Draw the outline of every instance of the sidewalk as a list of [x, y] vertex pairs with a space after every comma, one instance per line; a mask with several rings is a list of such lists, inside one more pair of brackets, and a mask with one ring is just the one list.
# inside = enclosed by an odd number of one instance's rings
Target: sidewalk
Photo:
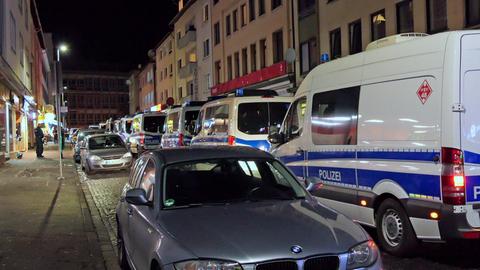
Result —
[[70, 158], [72, 154], [68, 151], [64, 152], [65, 160], [64, 172], [65, 180], [59, 181], [58, 153], [50, 145], [44, 154], [46, 159], [36, 159], [34, 149], [25, 154], [22, 160], [12, 160], [0, 167], [0, 269], [105, 269], [102, 253], [86, 202], [80, 186], [73, 162]]

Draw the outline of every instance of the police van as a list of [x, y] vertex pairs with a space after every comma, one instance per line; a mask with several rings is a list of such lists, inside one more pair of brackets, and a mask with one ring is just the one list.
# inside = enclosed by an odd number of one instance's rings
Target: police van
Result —
[[215, 97], [201, 108], [196, 126], [195, 132], [196, 136], [192, 140], [191, 145], [234, 145], [249, 146], [266, 151], [270, 149], [271, 145], [268, 141], [268, 134], [270, 129], [279, 129], [292, 99], [291, 97], [279, 97], [275, 91], [271, 90], [239, 89], [234, 92], [223, 96]]
[[175, 106], [168, 110], [165, 125], [165, 132], [162, 137], [161, 144], [162, 148], [173, 148], [183, 146], [189, 146], [192, 139], [195, 128], [196, 121], [198, 117], [201, 106], [206, 102], [196, 101], [191, 101], [179, 106]]
[[134, 120], [133, 116], [126, 116], [122, 118], [121, 118], [118, 124], [118, 133], [117, 133], [122, 139], [124, 143], [127, 143], [130, 135], [131, 135], [133, 131], [132, 128], [133, 120]]
[[160, 149], [161, 138], [164, 132], [164, 127], [166, 116], [165, 112], [146, 112], [138, 114], [133, 117], [132, 128], [132, 133], [128, 139], [128, 145], [131, 153], [137, 155], [149, 150]]
[[379, 241], [386, 251], [399, 256], [410, 254], [419, 241], [444, 241], [452, 239], [480, 239], [480, 31], [460, 31], [443, 33], [430, 36], [411, 34], [388, 37], [369, 46], [365, 52], [343, 58], [318, 66], [303, 81], [297, 92], [279, 133], [270, 134], [269, 140], [277, 146], [271, 151], [301, 179], [305, 179], [311, 192], [319, 197], [319, 201], [363, 224], [377, 228]]

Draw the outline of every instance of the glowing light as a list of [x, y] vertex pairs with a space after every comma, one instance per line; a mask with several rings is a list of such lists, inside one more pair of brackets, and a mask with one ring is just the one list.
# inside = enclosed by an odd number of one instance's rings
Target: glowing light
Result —
[[434, 219], [438, 219], [439, 218], [439, 214], [436, 212], [431, 212], [430, 214], [430, 218]]

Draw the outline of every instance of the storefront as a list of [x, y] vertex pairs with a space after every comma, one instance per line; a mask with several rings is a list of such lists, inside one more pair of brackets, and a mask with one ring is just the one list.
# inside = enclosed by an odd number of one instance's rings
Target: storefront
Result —
[[10, 98], [10, 92], [5, 85], [0, 82], [0, 164], [9, 159], [10, 154], [13, 150], [12, 132], [11, 111], [11, 106], [9, 102]]

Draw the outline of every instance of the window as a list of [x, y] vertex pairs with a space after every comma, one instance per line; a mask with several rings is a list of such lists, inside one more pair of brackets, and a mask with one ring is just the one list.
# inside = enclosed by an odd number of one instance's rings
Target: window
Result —
[[[428, 33], [436, 33], [442, 31], [447, 30], [448, 26], [447, 15], [447, 0], [427, 0], [427, 29]], [[480, 6], [476, 9], [480, 11]]]
[[177, 41], [181, 39], [182, 35], [181, 31], [180, 33], [179, 31], [177, 34]]
[[361, 20], [359, 20], [349, 24], [349, 39], [350, 37], [349, 44], [349, 48], [350, 54], [354, 54], [358, 53], [362, 51], [362, 35]]
[[330, 32], [330, 48], [331, 58], [334, 59], [340, 58], [342, 53], [341, 46], [341, 32], [340, 28], [338, 28]]
[[480, 0], [466, 0], [466, 22], [467, 26], [472, 26], [480, 24]]
[[406, 0], [399, 3], [398, 2], [396, 6], [397, 20], [397, 33], [400, 33], [413, 32], [413, 4], [411, 0]]
[[371, 15], [371, 24], [372, 22], [371, 29], [372, 41], [374, 41], [385, 37], [386, 35], [386, 23], [385, 10], [382, 10], [378, 12]]
[[177, 61], [178, 69], [179, 71], [182, 67], [182, 59], [180, 59]]
[[305, 74], [315, 67], [317, 64], [317, 47], [316, 40], [317, 39], [313, 38], [308, 41], [301, 44], [301, 70], [302, 74]]
[[242, 76], [247, 74], [248, 72], [248, 52], [247, 48], [243, 48], [245, 49], [242, 49]]
[[220, 25], [218, 21], [216, 24], [215, 22], [214, 29], [214, 44], [216, 45], [220, 44], [221, 39], [220, 34]]
[[298, 6], [299, 12], [301, 15], [301, 16], [306, 14], [310, 14], [309, 11], [313, 10], [313, 9], [315, 6], [315, 0], [299, 0], [298, 2]]
[[259, 16], [263, 15], [264, 13], [265, 15], [265, 0], [258, 0], [259, 8]]
[[268, 134], [270, 127], [274, 127], [278, 130], [281, 126], [282, 122], [289, 107], [289, 103], [241, 103], [238, 108], [238, 130], [246, 134], [253, 135]]
[[194, 130], [196, 121], [198, 117], [199, 113], [199, 111], [186, 111], [184, 117], [184, 132], [189, 135], [193, 135], [190, 133]]
[[231, 34], [231, 16], [229, 15], [227, 15], [225, 21], [226, 19], [226, 25], [225, 23], [226, 31], [226, 36], [230, 36]]
[[241, 77], [240, 76], [240, 56], [238, 52], [236, 52], [235, 54], [234, 52], [234, 56], [235, 72], [235, 78]]
[[251, 70], [249, 71], [253, 72], [257, 70], [257, 51], [256, 44], [254, 43], [250, 45], [250, 62]]
[[209, 39], [206, 39], [203, 43], [203, 55], [204, 57], [208, 57], [210, 54], [210, 43]]
[[167, 116], [167, 125], [166, 132], [169, 133], [177, 132], [179, 129], [180, 117], [180, 113], [178, 112], [174, 112], [176, 113], [172, 113]]
[[255, 1], [257, 0], [249, 0], [249, 18], [250, 22], [254, 20], [255, 20], [255, 15], [256, 17], [255, 10]]
[[261, 69], [265, 68], [267, 63], [266, 62], [266, 52], [267, 46], [266, 41], [267, 40], [263, 39], [259, 41], [260, 53], [260, 67]]
[[239, 31], [238, 30], [238, 11], [239, 10], [235, 9], [232, 14], [233, 26], [233, 32]]
[[282, 5], [282, 0], [271, 0], [271, 9], [273, 10]]
[[12, 13], [10, 13], [10, 42], [11, 48], [14, 53], [16, 53], [16, 46], [17, 48], [16, 39], [17, 33], [16, 26], [16, 22], [14, 17]]
[[21, 15], [23, 12], [23, 10], [24, 0], [18, 0], [18, 5]]
[[144, 116], [143, 123], [143, 129], [145, 132], [160, 133], [163, 131], [166, 117], [164, 116]]
[[243, 4], [241, 7], [241, 25], [242, 27], [246, 25], [248, 19], [247, 16], [247, 8], [246, 4]]
[[215, 84], [220, 84], [221, 82], [221, 63], [220, 61], [216, 61], [214, 67], [215, 65]]
[[23, 68], [24, 66], [25, 56], [25, 52], [23, 35], [20, 32], [19, 35], [19, 54], [20, 64]]
[[314, 144], [319, 145], [357, 145], [357, 131], [358, 111], [360, 87], [352, 87], [344, 89], [318, 93], [313, 96], [312, 115], [311, 124], [312, 122], [312, 139]]
[[228, 56], [227, 59], [227, 80], [229, 81], [233, 79], [233, 71], [232, 60], [232, 56]]
[[287, 115], [285, 118], [285, 124], [282, 131], [285, 135], [287, 140], [291, 140], [296, 138], [302, 135], [303, 131], [307, 100], [305, 96], [297, 100], [291, 105]]
[[155, 163], [151, 160], [149, 160], [143, 172], [141, 180], [138, 187], [139, 188], [144, 190], [147, 198], [149, 202], [153, 202], [154, 198], [154, 193], [155, 181], [156, 177], [155, 174], [156, 170]]
[[283, 41], [283, 31], [281, 30], [278, 31], [273, 33], [272, 37], [273, 47], [273, 62], [274, 64], [284, 60]]
[[208, 4], [204, 6], [203, 11], [203, 21], [205, 22], [209, 20], [209, 6]]
[[209, 107], [206, 109], [205, 120], [203, 124], [203, 128], [207, 133], [209, 135], [216, 135], [227, 134], [229, 127], [229, 105], [218, 105], [220, 106]]

